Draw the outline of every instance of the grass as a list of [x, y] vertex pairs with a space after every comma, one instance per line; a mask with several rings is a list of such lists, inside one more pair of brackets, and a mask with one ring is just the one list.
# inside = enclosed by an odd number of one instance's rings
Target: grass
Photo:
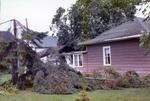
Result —
[[[150, 101], [150, 88], [141, 88], [139, 89], [132, 89], [116, 90], [103, 90], [91, 92], [88, 93], [89, 98], [90, 96], [91, 101]], [[69, 95], [47, 95], [37, 94], [32, 92], [26, 91], [18, 91], [20, 92], [16, 95], [10, 96], [6, 96], [0, 95], [0, 101], [75, 101], [75, 99], [78, 95], [79, 94]]]

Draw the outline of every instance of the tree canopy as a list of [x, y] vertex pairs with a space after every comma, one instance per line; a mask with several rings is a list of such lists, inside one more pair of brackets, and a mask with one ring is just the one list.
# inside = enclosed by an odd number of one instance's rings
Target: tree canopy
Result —
[[70, 45], [74, 47], [78, 42], [93, 38], [105, 31], [115, 26], [117, 26], [121, 24], [126, 21], [134, 19], [134, 15], [136, 11], [136, 9], [135, 5], [137, 5], [142, 1], [140, 0], [77, 0], [77, 2], [67, 11], [61, 7], [56, 11], [56, 15], [54, 17], [52, 21], [52, 30], [57, 34], [58, 38], [58, 45]]
[[[141, 42], [140, 45], [145, 48], [147, 53], [149, 53], [150, 51], [150, 30], [146, 31], [148, 32], [144, 32], [144, 34], [140, 39]], [[150, 25], [150, 7], [149, 3], [150, 5], [150, 0], [147, 0], [143, 1], [141, 5], [143, 6], [147, 5], [146, 6], [143, 10], [143, 12], [142, 10], [144, 17], [145, 15], [146, 20], [145, 18], [144, 22], [147, 21], [148, 21], [149, 27]], [[141, 10], [141, 9], [140, 8], [140, 10]]]

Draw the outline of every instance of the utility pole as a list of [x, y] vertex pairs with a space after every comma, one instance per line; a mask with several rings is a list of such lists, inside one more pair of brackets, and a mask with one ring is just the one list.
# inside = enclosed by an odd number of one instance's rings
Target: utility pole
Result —
[[13, 23], [14, 33], [15, 39], [17, 39], [17, 30], [16, 25], [16, 21], [17, 20], [13, 19]]
[[15, 39], [12, 45], [13, 53], [11, 54], [14, 54], [12, 58], [12, 82], [14, 86], [17, 82], [18, 80], [18, 70], [17, 72], [18, 68], [18, 51], [17, 53], [18, 49], [18, 44], [17, 40], [18, 42], [17, 37], [17, 30], [16, 21], [17, 20], [13, 19], [13, 25], [14, 35]]
[[26, 25], [27, 31], [28, 29], [28, 19], [27, 18], [25, 19]]
[[[26, 32], [28, 32], [29, 28], [28, 27], [28, 19], [26, 18], [25, 20], [26, 24], [26, 28], [27, 28]], [[31, 41], [27, 40], [27, 43], [30, 47], [30, 42]]]

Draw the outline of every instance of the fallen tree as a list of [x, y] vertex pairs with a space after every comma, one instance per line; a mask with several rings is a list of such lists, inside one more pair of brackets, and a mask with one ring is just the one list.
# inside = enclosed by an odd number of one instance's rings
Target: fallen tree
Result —
[[82, 87], [82, 77], [81, 73], [68, 66], [68, 65], [64, 63], [64, 64], [60, 62], [60, 65], [55, 66], [50, 64], [47, 64], [46, 69], [45, 67], [46, 71], [45, 72], [40, 70], [41, 71], [38, 71], [35, 77], [33, 87], [33, 91], [35, 92], [47, 94], [68, 94], [76, 92], [77, 90], [79, 90], [77, 89]]

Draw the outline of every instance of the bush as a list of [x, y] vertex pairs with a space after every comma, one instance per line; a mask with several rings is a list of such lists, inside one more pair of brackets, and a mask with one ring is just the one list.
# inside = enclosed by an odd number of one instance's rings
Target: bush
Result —
[[80, 93], [80, 96], [79, 97], [74, 100], [76, 101], [90, 101], [90, 99], [87, 95], [86, 91], [84, 90], [83, 89]]
[[87, 82], [88, 86], [88, 90], [92, 90], [105, 89], [114, 89], [129, 88], [137, 88], [146, 86], [150, 86], [150, 75], [147, 75], [144, 79], [140, 78], [139, 74], [134, 71], [128, 71], [126, 72], [122, 75], [121, 75], [112, 68], [108, 68], [103, 71], [105, 71], [104, 75], [103, 73], [98, 71], [90, 77], [88, 77], [86, 78], [88, 83]]
[[105, 74], [107, 79], [115, 79], [121, 76], [114, 68], [107, 68], [105, 69], [104, 70]]
[[150, 87], [150, 74], [148, 74], [148, 75], [144, 77], [144, 82], [145, 86], [146, 86]]
[[116, 69], [110, 68], [106, 68], [106, 69], [94, 71], [90, 77], [87, 77], [88, 86], [88, 90], [92, 90], [105, 89], [119, 89], [119, 88], [118, 86], [117, 88], [116, 79], [122, 76], [116, 71], [114, 70]]
[[99, 79], [89, 78], [87, 80], [88, 84], [87, 82], [87, 89], [86, 90], [90, 91], [94, 90], [103, 89], [103, 85], [102, 80]]
[[92, 90], [105, 89], [114, 89], [129, 88], [135, 88], [144, 87], [146, 84], [146, 86], [150, 86], [150, 75], [146, 76], [144, 79], [140, 78], [139, 74], [134, 71], [128, 71], [126, 72], [122, 75], [121, 75], [113, 69], [112, 68], [108, 68], [104, 70], [105, 72], [105, 74], [102, 74], [102, 72], [97, 72], [90, 77], [87, 78], [88, 90]]
[[134, 71], [127, 71], [127, 72], [123, 74], [123, 76], [117, 79], [117, 85], [120, 87], [131, 88], [129, 87], [137, 88], [142, 87], [144, 84], [142, 80], [138, 74]]
[[101, 71], [99, 70], [97, 70], [92, 73], [92, 77], [96, 79], [99, 79], [103, 78], [103, 75]]

